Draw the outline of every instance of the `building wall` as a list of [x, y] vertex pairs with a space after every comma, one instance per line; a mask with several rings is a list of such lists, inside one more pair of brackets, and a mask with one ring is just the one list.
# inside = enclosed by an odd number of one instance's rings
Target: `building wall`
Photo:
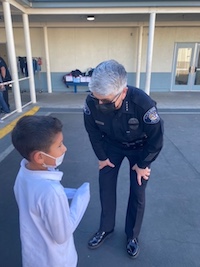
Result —
[[[115, 28], [110, 27], [102, 28], [53, 28], [48, 28], [48, 35], [50, 62], [50, 66], [52, 77], [52, 87], [54, 91], [72, 90], [66, 87], [62, 80], [63, 75], [75, 69], [78, 69], [84, 72], [89, 68], [93, 68], [99, 63], [104, 60], [111, 59], [115, 59], [124, 65], [128, 73], [129, 83], [134, 85], [137, 60], [138, 32], [138, 28], [134, 27]], [[151, 86], [151, 91], [170, 91], [171, 74], [174, 50], [174, 46], [176, 42], [200, 42], [200, 27], [156, 27], [155, 32]], [[41, 72], [35, 74], [36, 84], [36, 89], [43, 90], [47, 90], [46, 75], [46, 64], [43, 28], [31, 28], [30, 29], [32, 52], [32, 57], [41, 57], [43, 63]], [[146, 59], [146, 55], [148, 40], [148, 27], [144, 27], [143, 34], [142, 53], [141, 76], [141, 82], [140, 86], [143, 90], [145, 83]], [[16, 52], [16, 56], [26, 56], [25, 49], [24, 35], [23, 28], [14, 28], [14, 35]], [[6, 42], [5, 30], [0, 28], [1, 43]], [[23, 89], [28, 87], [28, 81], [23, 81], [20, 85]], [[84, 88], [79, 90], [86, 90]]]
[[77, 68], [83, 71], [86, 71], [88, 67], [94, 67], [100, 62], [111, 58], [115, 58], [121, 62], [121, 63], [126, 65], [127, 71], [134, 71], [134, 65], [136, 53], [136, 29], [126, 28], [82, 28], [84, 29], [73, 28], [63, 29], [51, 28], [48, 29], [49, 47], [50, 55], [56, 55], [57, 60], [55, 65], [55, 57], [51, 56], [51, 68], [52, 72], [59, 72], [64, 71], [68, 72], [72, 70]]

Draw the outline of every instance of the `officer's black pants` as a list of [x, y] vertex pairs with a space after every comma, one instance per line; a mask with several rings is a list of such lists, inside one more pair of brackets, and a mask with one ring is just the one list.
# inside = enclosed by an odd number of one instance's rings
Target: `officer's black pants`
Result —
[[140, 151], [134, 150], [127, 150], [114, 147], [110, 145], [106, 145], [106, 149], [108, 157], [115, 166], [114, 168], [106, 166], [101, 170], [99, 172], [100, 197], [102, 210], [101, 213], [100, 230], [107, 232], [113, 230], [115, 226], [116, 204], [116, 194], [117, 178], [120, 166], [122, 162], [125, 157], [129, 160], [130, 166], [130, 189], [127, 210], [126, 216], [125, 231], [127, 238], [134, 238], [138, 237], [140, 231], [144, 213], [145, 205], [145, 190], [147, 182], [143, 178], [141, 187], [138, 185], [137, 180], [136, 172], [131, 169], [136, 163], [140, 153]]

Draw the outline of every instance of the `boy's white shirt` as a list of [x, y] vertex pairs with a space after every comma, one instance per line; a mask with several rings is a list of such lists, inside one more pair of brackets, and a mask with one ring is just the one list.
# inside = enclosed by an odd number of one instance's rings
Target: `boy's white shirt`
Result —
[[70, 188], [64, 188], [65, 193], [68, 199], [72, 199], [74, 196], [77, 190], [78, 189]]
[[[17, 203], [18, 203], [20, 220], [20, 233], [22, 245], [22, 255], [23, 267], [75, 267], [77, 264], [77, 254], [74, 243], [73, 234], [83, 216], [89, 202], [90, 196], [89, 187], [89, 183], [85, 183], [77, 189], [64, 188], [60, 183], [63, 173], [57, 170], [45, 171], [34, 171], [28, 170], [25, 166], [27, 162], [24, 158], [21, 163], [21, 167], [17, 176], [14, 187], [14, 191]], [[70, 207], [69, 208], [68, 198], [72, 199]]]

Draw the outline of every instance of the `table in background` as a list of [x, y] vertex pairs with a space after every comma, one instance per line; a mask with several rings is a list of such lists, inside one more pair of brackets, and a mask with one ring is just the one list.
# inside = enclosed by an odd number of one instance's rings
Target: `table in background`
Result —
[[66, 84], [66, 86], [73, 86], [74, 88], [74, 93], [77, 93], [77, 87], [80, 86], [88, 86], [88, 82], [79, 82], [67, 81]]

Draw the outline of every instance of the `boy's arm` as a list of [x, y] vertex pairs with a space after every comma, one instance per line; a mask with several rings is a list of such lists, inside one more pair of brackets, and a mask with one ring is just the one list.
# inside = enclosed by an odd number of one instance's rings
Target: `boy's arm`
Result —
[[52, 199], [51, 206], [48, 202], [47, 213], [44, 219], [45, 227], [48, 231], [53, 239], [56, 243], [61, 244], [65, 242], [70, 238], [77, 227], [84, 214], [89, 202], [90, 196], [89, 183], [85, 183], [77, 189], [72, 201], [70, 207], [67, 199], [65, 194], [64, 194], [55, 200]]
[[77, 189], [73, 188], [64, 188], [64, 191], [68, 199], [72, 199], [77, 191]]
[[70, 216], [73, 226], [73, 230], [74, 232], [77, 227], [84, 214], [89, 202], [90, 198], [90, 192], [89, 183], [84, 183], [83, 185], [78, 188], [72, 200], [70, 207]]

